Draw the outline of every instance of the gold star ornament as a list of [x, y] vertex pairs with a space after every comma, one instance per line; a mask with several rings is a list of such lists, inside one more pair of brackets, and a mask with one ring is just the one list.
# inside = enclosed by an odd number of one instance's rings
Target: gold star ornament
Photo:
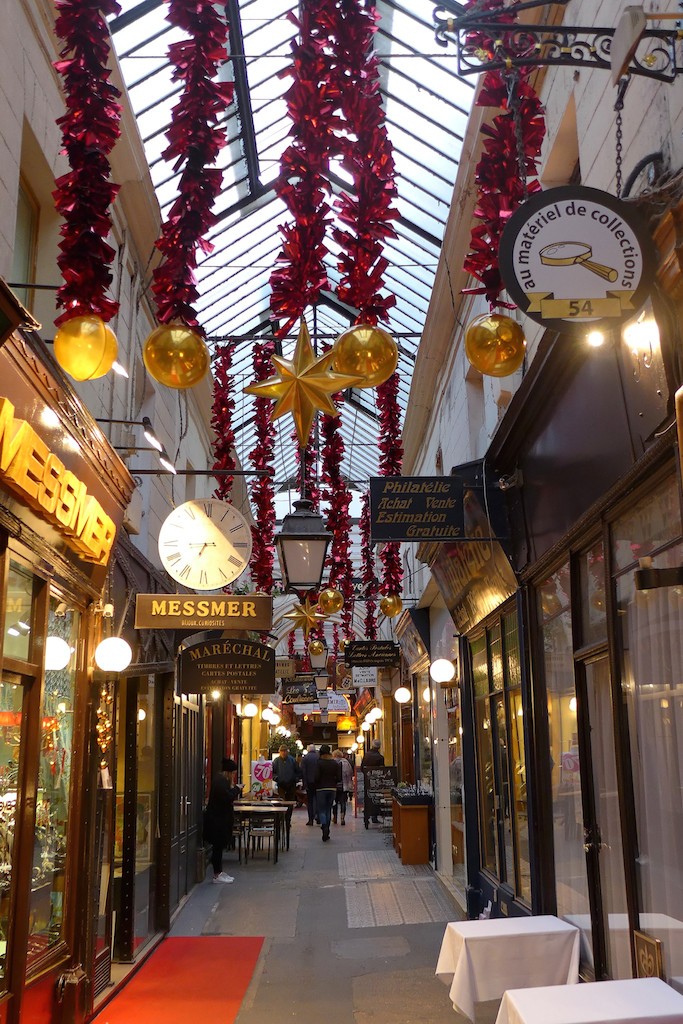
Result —
[[315, 356], [306, 322], [302, 319], [293, 359], [288, 359], [275, 355], [270, 358], [278, 375], [250, 385], [243, 389], [246, 393], [277, 400], [270, 416], [274, 420], [288, 413], [293, 415], [300, 447], [306, 447], [314, 418], [318, 411], [334, 416], [340, 415], [330, 397], [334, 393], [363, 382], [364, 378], [357, 375], [333, 372], [329, 367], [334, 357], [333, 350], [320, 357]]
[[312, 629], [316, 628], [320, 623], [326, 621], [326, 616], [320, 612], [315, 604], [311, 604], [310, 598], [306, 598], [304, 603], [295, 604], [291, 610], [283, 615], [282, 617], [291, 621], [292, 625], [286, 630], [285, 635], [299, 628], [303, 629], [305, 639], [307, 640]]

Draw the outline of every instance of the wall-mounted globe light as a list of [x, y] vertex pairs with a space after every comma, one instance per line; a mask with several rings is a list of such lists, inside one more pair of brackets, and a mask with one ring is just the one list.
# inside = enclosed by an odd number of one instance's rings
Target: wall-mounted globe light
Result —
[[408, 703], [411, 699], [411, 693], [410, 689], [404, 686], [400, 686], [394, 693], [394, 698], [399, 704], [403, 704]]
[[95, 662], [99, 669], [106, 672], [121, 672], [128, 667], [132, 659], [132, 650], [127, 641], [120, 637], [112, 636], [101, 641], [95, 650], [94, 655]]
[[365, 732], [369, 731], [371, 728], [371, 723], [366, 720], [361, 725], [361, 729], [364, 733]]
[[422, 696], [424, 703], [430, 703], [431, 699], [431, 689], [428, 685], [423, 691]]
[[444, 658], [437, 658], [430, 664], [429, 673], [433, 681], [439, 684], [448, 682], [452, 680], [456, 673], [455, 664], [451, 660]]
[[254, 718], [258, 713], [258, 706], [253, 702], [249, 702], [243, 706], [242, 711], [243, 716], [249, 719]]
[[71, 658], [72, 651], [68, 643], [63, 638], [56, 636], [50, 635], [46, 637], [45, 648], [45, 671], [60, 671], [66, 668]]

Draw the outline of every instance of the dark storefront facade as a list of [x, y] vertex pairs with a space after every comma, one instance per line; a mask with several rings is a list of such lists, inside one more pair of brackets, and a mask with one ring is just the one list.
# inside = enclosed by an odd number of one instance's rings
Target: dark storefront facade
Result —
[[[495, 479], [504, 479], [510, 531], [504, 561], [463, 555], [464, 545], [442, 545], [425, 554], [460, 634], [462, 749], [470, 913], [478, 913], [489, 903], [494, 914], [556, 913], [578, 925], [582, 932], [582, 972], [586, 978], [623, 978], [655, 968], [661, 953], [664, 976], [675, 985], [682, 972], [683, 889], [677, 852], [683, 842], [682, 770], [683, 678], [679, 654], [683, 607], [677, 574], [643, 577], [643, 569], [677, 569], [683, 565], [680, 475], [673, 396], [683, 377], [679, 361], [682, 276], [673, 241], [671, 212], [659, 226], [660, 284], [654, 307], [661, 341], [638, 353], [625, 345], [617, 331], [605, 348], [593, 352], [560, 335], [546, 335], [485, 459]], [[472, 601], [477, 591], [489, 600]]]

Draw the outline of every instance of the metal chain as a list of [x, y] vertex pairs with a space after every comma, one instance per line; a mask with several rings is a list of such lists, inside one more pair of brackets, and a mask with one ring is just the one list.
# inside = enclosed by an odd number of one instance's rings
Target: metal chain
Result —
[[616, 197], [620, 199], [622, 191], [622, 155], [623, 151], [622, 112], [622, 107], [618, 106], [616, 113]]

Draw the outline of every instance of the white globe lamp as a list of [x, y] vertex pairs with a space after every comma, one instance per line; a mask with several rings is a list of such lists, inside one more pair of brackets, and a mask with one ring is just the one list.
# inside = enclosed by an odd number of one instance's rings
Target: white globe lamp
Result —
[[120, 672], [126, 669], [132, 661], [132, 650], [127, 641], [119, 637], [113, 636], [100, 641], [94, 653], [95, 662], [99, 669], [106, 672]]
[[430, 664], [429, 673], [432, 680], [438, 684], [449, 682], [454, 678], [456, 671], [453, 661], [445, 658], [437, 658]]
[[61, 637], [51, 635], [46, 638], [45, 647], [45, 671], [61, 671], [67, 666], [71, 658], [72, 651], [68, 643]]
[[399, 704], [403, 704], [408, 703], [411, 699], [411, 693], [410, 689], [404, 686], [400, 686], [394, 693], [394, 698]]

